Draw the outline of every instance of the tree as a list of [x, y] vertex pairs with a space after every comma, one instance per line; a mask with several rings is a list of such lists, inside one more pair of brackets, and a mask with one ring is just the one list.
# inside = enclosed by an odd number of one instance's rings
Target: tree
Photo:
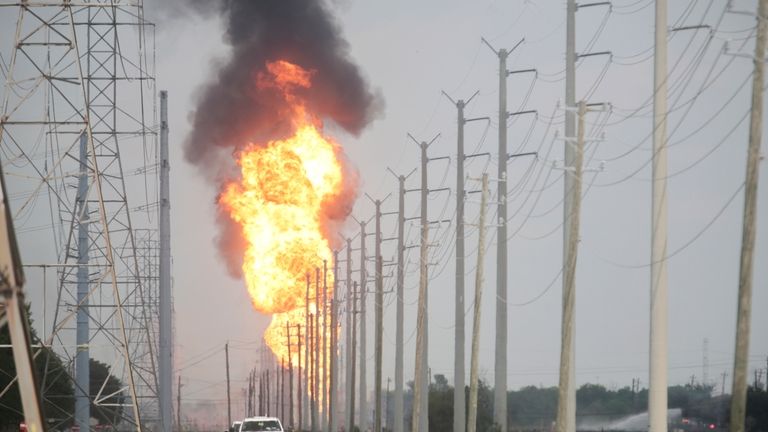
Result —
[[[71, 426], [72, 421], [71, 414], [74, 408], [74, 390], [69, 376], [60, 357], [48, 347], [33, 349], [35, 368], [40, 386], [43, 412], [50, 425], [55, 428]], [[23, 421], [23, 413], [18, 385], [14, 383], [10, 388], [0, 399], [0, 430], [11, 429], [17, 430], [19, 423]], [[16, 372], [12, 350], [0, 348], [0, 392], [15, 380]], [[33, 327], [29, 304], [26, 309], [30, 324], [30, 340], [33, 345], [40, 345], [41, 341]], [[0, 344], [6, 345], [10, 344], [10, 335], [7, 325], [0, 330]]]
[[[478, 394], [477, 421], [476, 430], [480, 432], [489, 431], [494, 427], [493, 416], [494, 395], [492, 390], [488, 384], [482, 380], [478, 380]], [[465, 400], [469, 401], [469, 388], [467, 385], [465, 393]]]
[[434, 375], [434, 383], [430, 383], [429, 390], [429, 430], [446, 431], [452, 430], [453, 426], [453, 396], [454, 388], [448, 384], [446, 377], [441, 374]]
[[768, 431], [768, 391], [755, 387], [749, 387], [747, 395], [747, 400], [746, 413], [748, 429], [750, 431]]
[[688, 411], [692, 408], [710, 399], [713, 386], [709, 385], [693, 384], [695, 385], [687, 384], [683, 386], [672, 386], [668, 388], [668, 403], [670, 408], [682, 408], [684, 416], [689, 416]]
[[528, 386], [516, 391], [512, 391], [508, 392], [508, 414], [510, 418], [509, 424], [512, 424], [519, 428], [547, 429], [550, 424], [555, 419], [557, 407], [557, 387], [540, 388], [533, 386]]
[[[73, 426], [74, 400], [74, 387], [72, 379], [60, 356], [47, 347], [33, 349], [35, 368], [39, 383], [44, 415], [51, 429], [61, 429]], [[109, 373], [109, 367], [105, 364], [90, 358], [90, 377], [91, 416], [101, 424], [117, 425], [120, 421], [123, 410], [121, 404], [123, 400], [122, 392], [123, 384], [119, 379]], [[14, 383], [0, 399], [0, 431], [9, 430], [18, 430], [18, 426], [24, 419], [18, 385]], [[16, 377], [16, 371], [11, 349], [0, 348], [0, 391], [6, 388]], [[34, 328], [29, 305], [27, 304], [26, 311], [30, 321], [30, 338], [33, 345], [42, 345]], [[10, 336], [7, 326], [0, 330], [0, 345], [10, 345]], [[106, 379], [98, 405], [93, 403]]]
[[[429, 430], [435, 430], [439, 431], [452, 430], [453, 424], [453, 397], [454, 387], [450, 386], [446, 377], [441, 374], [436, 374], [429, 386]], [[487, 432], [493, 430], [493, 393], [489, 385], [480, 379], [478, 388], [477, 432]], [[405, 410], [407, 417], [406, 421], [408, 425], [412, 420], [413, 380], [406, 383], [407, 390], [404, 395]], [[465, 386], [465, 402], [469, 402], [469, 387]]]
[[123, 383], [114, 376], [110, 374], [110, 369], [108, 365], [94, 359], [90, 359], [90, 388], [89, 392], [91, 401], [91, 417], [95, 418], [100, 425], [115, 425], [119, 424], [123, 410], [122, 404], [124, 398], [122, 393]]

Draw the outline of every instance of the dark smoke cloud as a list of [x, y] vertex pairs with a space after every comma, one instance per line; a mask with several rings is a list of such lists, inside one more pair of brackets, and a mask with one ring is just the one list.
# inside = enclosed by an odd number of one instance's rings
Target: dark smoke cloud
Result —
[[223, 3], [220, 10], [225, 22], [227, 40], [232, 47], [231, 58], [204, 88], [192, 118], [193, 130], [186, 144], [185, 153], [188, 160], [196, 164], [205, 164], [212, 152], [219, 148], [236, 148], [252, 141], [259, 142], [282, 137], [287, 131], [278, 106], [285, 102], [269, 90], [261, 90], [256, 87], [256, 75], [265, 70], [266, 63], [278, 60], [287, 60], [313, 72], [311, 89], [300, 92], [311, 112], [323, 119], [331, 119], [352, 134], [357, 134], [374, 118], [380, 106], [379, 100], [370, 89], [357, 66], [349, 59], [349, 47], [324, 2], [317, 0], [230, 0]]
[[162, 31], [175, 23], [188, 22], [190, 18], [196, 18], [200, 16], [204, 16], [219, 12], [222, 8], [223, 3], [217, 0], [161, 0], [144, 2], [144, 11], [147, 17], [152, 21], [163, 24], [158, 29]]
[[[379, 113], [383, 105], [380, 97], [372, 91], [358, 68], [350, 59], [349, 47], [325, 2], [321, 0], [230, 0], [223, 2], [209, 2], [194, 0], [187, 3], [189, 10], [204, 14], [214, 12], [220, 14], [226, 27], [226, 39], [232, 48], [231, 56], [221, 65], [213, 78], [201, 90], [196, 109], [191, 113], [192, 129], [184, 147], [186, 159], [199, 167], [209, 180], [220, 183], [237, 173], [232, 154], [249, 143], [261, 143], [286, 137], [292, 132], [286, 118], [281, 117], [286, 101], [277, 91], [256, 87], [256, 76], [266, 72], [266, 63], [284, 59], [312, 72], [312, 87], [296, 92], [311, 113], [323, 120], [331, 120], [355, 136]], [[239, 228], [225, 214], [219, 214], [220, 229], [217, 241], [230, 273], [239, 277], [243, 247]], [[351, 196], [334, 214], [328, 214], [327, 229], [346, 218], [354, 201], [354, 185], [350, 184], [345, 193]]]

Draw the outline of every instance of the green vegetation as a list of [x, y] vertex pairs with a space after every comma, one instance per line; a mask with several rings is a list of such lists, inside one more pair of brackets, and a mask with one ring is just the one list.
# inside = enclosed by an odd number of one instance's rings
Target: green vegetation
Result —
[[[73, 384], [60, 357], [47, 348], [36, 348], [33, 352], [40, 351], [35, 358], [36, 373], [42, 390], [43, 410], [52, 427], [57, 428], [71, 424], [71, 417], [74, 410]], [[23, 414], [18, 386], [14, 384], [10, 388], [7, 393], [0, 398], [0, 430], [18, 430], [18, 424], [23, 421]], [[6, 388], [10, 382], [15, 379], [16, 373], [12, 350], [7, 348], [0, 348], [0, 391]], [[0, 330], [0, 344], [11, 344], [10, 335], [7, 326]], [[31, 341], [33, 345], [40, 345], [40, 340], [32, 325], [30, 317]], [[27, 312], [30, 316], [28, 305]]]
[[[36, 371], [41, 390], [44, 414], [52, 430], [62, 429], [73, 425], [74, 401], [74, 384], [68, 372], [71, 365], [65, 365], [60, 356], [48, 348], [34, 348], [32, 353], [37, 353], [35, 360]], [[107, 382], [101, 393], [103, 398], [100, 405], [91, 404], [91, 416], [101, 424], [118, 425], [122, 413], [122, 406], [103, 406], [122, 402], [122, 396], [120, 389], [124, 386], [120, 380], [109, 374], [109, 366], [91, 358], [90, 363], [91, 386], [89, 391], [93, 402], [106, 378]], [[19, 391], [17, 384], [13, 384], [8, 391], [0, 399], [0, 431], [17, 431], [19, 423], [24, 421]], [[11, 349], [0, 347], [0, 392], [16, 377], [16, 372]], [[0, 345], [10, 344], [10, 337], [7, 326], [0, 330]], [[32, 345], [40, 345], [41, 341], [30, 322]], [[28, 317], [30, 312], [27, 306]]]
[[[645, 412], [647, 408], [648, 398], [647, 390], [632, 391], [630, 387], [610, 389], [598, 384], [586, 384], [577, 389], [577, 420], [588, 418], [609, 421]], [[525, 431], [550, 431], [556, 418], [557, 402], [557, 388], [528, 386], [508, 393], [508, 411], [510, 430]], [[727, 425], [730, 400], [728, 396], [712, 396], [713, 387], [697, 384], [668, 387], [669, 407], [681, 409], [683, 417], [695, 419], [706, 424]], [[437, 374], [430, 385], [429, 404], [429, 430], [451, 431], [453, 422], [453, 389], [444, 375]], [[768, 431], [768, 391], [751, 387], [748, 394], [747, 419], [746, 423], [748, 432]], [[493, 389], [481, 380], [479, 385], [478, 402], [478, 432], [496, 431], [493, 421]], [[406, 423], [410, 425], [413, 385], [410, 381], [404, 399]], [[390, 390], [386, 403], [388, 419], [393, 422], [393, 394]], [[467, 401], [469, 394], [468, 386], [465, 391]]]

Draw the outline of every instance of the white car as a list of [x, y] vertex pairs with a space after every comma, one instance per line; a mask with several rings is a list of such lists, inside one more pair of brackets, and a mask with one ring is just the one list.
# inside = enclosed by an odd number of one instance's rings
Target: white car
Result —
[[279, 419], [275, 417], [252, 417], [244, 419], [240, 427], [240, 432], [283, 432], [284, 430]]

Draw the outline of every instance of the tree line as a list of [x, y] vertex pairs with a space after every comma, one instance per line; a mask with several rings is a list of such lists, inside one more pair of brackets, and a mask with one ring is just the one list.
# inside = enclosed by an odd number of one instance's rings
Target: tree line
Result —
[[[578, 430], [590, 430], [584, 419], [589, 419], [607, 424], [611, 421], [646, 412], [648, 401], [648, 390], [627, 387], [611, 389], [599, 384], [584, 384], [577, 391], [577, 423], [582, 425]], [[693, 383], [668, 387], [668, 408], [679, 408], [686, 423], [679, 425], [679, 429], [688, 430], [709, 429], [710, 425], [719, 430], [727, 427], [729, 421], [730, 395], [713, 395], [713, 386]], [[508, 391], [507, 413], [510, 430], [521, 431], [549, 431], [554, 429], [557, 407], [558, 387], [545, 387], [527, 386], [518, 390]], [[444, 375], [435, 374], [429, 388], [429, 430], [450, 431], [453, 427], [453, 388]], [[748, 432], [768, 431], [768, 391], [760, 387], [750, 387], [748, 393], [746, 426]], [[477, 431], [498, 431], [493, 422], [493, 389], [485, 381], [479, 380]], [[413, 383], [409, 382], [404, 397], [406, 424], [410, 424]], [[393, 421], [393, 392], [388, 392], [385, 398], [388, 426], [390, 430]], [[469, 388], [465, 387], [465, 394], [468, 401]]]
[[[74, 424], [74, 408], [75, 404], [73, 372], [74, 366], [72, 362], [65, 362], [62, 357], [49, 348], [44, 346], [33, 327], [30, 317], [31, 341], [33, 346], [34, 362], [39, 385], [44, 414], [50, 430], [61, 430], [69, 428]], [[90, 382], [91, 416], [98, 424], [116, 426], [120, 421], [123, 409], [120, 405], [124, 397], [120, 390], [124, 387], [122, 381], [110, 374], [109, 365], [90, 358]], [[23, 411], [18, 386], [15, 382], [16, 372], [12, 350], [8, 348], [0, 348], [0, 394], [7, 388], [6, 392], [0, 396], [0, 432], [18, 432], [20, 423], [24, 422]], [[0, 345], [11, 345], [9, 327], [5, 326], [0, 329]], [[97, 405], [92, 402], [98, 394], [112, 395]], [[27, 316], [31, 317], [29, 305], [27, 305]], [[101, 386], [107, 380], [103, 390]], [[113, 404], [119, 406], [103, 406]]]

